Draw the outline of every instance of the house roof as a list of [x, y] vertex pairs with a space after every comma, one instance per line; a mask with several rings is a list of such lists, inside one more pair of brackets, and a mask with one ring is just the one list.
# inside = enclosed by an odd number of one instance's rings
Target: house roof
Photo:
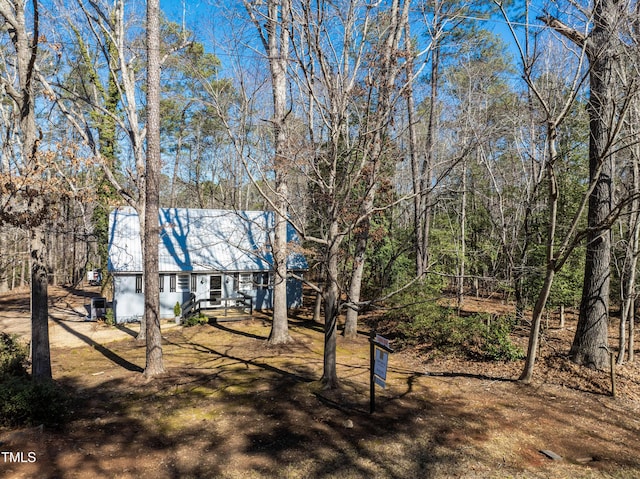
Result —
[[[159, 244], [159, 272], [254, 271], [267, 271], [272, 269], [273, 258], [270, 249], [270, 239], [273, 233], [274, 216], [273, 212], [169, 208], [161, 208], [159, 214], [160, 233]], [[109, 220], [109, 253], [108, 270], [114, 273], [139, 273], [143, 271], [141, 248], [140, 224], [136, 211], [130, 207], [120, 207], [111, 212]], [[288, 259], [288, 269], [293, 270], [307, 270], [307, 261], [301, 253], [291, 252]], [[299, 239], [292, 227], [288, 225], [288, 242], [299, 243]]]

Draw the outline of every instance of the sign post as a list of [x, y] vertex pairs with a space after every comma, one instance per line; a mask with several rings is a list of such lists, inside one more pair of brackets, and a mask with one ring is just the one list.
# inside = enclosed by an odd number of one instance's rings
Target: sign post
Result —
[[378, 384], [381, 388], [386, 388], [386, 378], [389, 354], [394, 351], [389, 345], [389, 340], [371, 331], [370, 338], [370, 414], [375, 413], [375, 385]]

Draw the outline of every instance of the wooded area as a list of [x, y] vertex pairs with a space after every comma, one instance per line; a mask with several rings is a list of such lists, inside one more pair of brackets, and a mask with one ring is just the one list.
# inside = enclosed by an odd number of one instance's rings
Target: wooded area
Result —
[[[32, 292], [33, 378], [51, 378], [47, 330], [47, 283], [78, 285], [89, 269], [106, 269], [107, 219], [110, 208], [127, 204], [137, 211], [144, 236], [146, 312], [139, 339], [147, 341], [147, 377], [163, 372], [158, 319], [157, 226], [153, 220], [161, 206], [275, 211], [276, 225], [273, 241], [274, 303], [270, 344], [288, 343], [286, 298], [287, 221], [296, 229], [311, 268], [304, 280], [323, 302], [325, 342], [322, 383], [329, 389], [340, 386], [336, 370], [336, 335], [344, 314], [344, 336], [356, 336], [359, 312], [373, 308], [417, 306], [425, 311], [444, 295], [454, 295], [459, 305], [466, 295], [497, 296], [516, 303], [516, 316], [503, 323], [530, 328], [527, 360], [520, 379], [527, 383], [533, 376], [542, 317], [547, 310], [568, 306], [579, 309], [578, 325], [569, 355], [576, 364], [598, 369], [608, 368], [612, 348], [619, 363], [633, 361], [637, 261], [640, 247], [639, 48], [640, 11], [636, 3], [613, 0], [541, 2], [415, 0], [312, 2], [305, 0], [246, 0], [217, 9], [211, 24], [186, 25], [186, 18], [169, 20], [151, 0], [143, 12], [132, 2], [1, 0], [0, 64], [2, 147], [0, 169], [0, 291], [28, 284]], [[609, 344], [608, 327], [612, 310], [619, 311], [619, 344]]]

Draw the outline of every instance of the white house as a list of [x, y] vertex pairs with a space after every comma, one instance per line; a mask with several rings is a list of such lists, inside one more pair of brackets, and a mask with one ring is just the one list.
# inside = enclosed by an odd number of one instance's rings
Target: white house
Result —
[[[273, 263], [270, 245], [273, 234], [274, 216], [272, 212], [165, 208], [159, 212], [160, 235], [159, 242], [159, 259], [161, 318], [173, 317], [173, 310], [176, 303], [183, 305], [191, 299], [206, 301], [209, 307], [234, 306], [236, 299], [249, 298], [253, 309], [270, 309], [272, 305]], [[120, 323], [140, 320], [144, 312], [143, 281], [143, 266], [139, 218], [132, 207], [120, 207], [111, 212], [109, 222], [109, 254], [108, 268], [113, 278], [113, 307], [115, 320]], [[288, 278], [288, 307], [299, 307], [302, 302], [302, 284], [299, 278], [308, 266], [303, 254], [292, 252], [288, 259], [288, 270], [297, 276]], [[289, 225], [288, 236], [289, 244], [296, 244], [299, 238]]]

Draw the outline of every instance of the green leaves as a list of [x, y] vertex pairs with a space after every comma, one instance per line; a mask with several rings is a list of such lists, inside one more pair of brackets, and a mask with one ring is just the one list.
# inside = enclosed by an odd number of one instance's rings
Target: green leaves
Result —
[[501, 361], [512, 361], [522, 359], [524, 355], [522, 350], [512, 342], [511, 335], [516, 323], [514, 317], [494, 315], [487, 313], [457, 314], [454, 308], [439, 304], [441, 294], [438, 279], [432, 279], [431, 283], [425, 283], [418, 285], [393, 299], [393, 307], [387, 315], [387, 321], [396, 325], [394, 329], [398, 333], [397, 343], [418, 348], [433, 353], [458, 355], [472, 359], [479, 359]]

